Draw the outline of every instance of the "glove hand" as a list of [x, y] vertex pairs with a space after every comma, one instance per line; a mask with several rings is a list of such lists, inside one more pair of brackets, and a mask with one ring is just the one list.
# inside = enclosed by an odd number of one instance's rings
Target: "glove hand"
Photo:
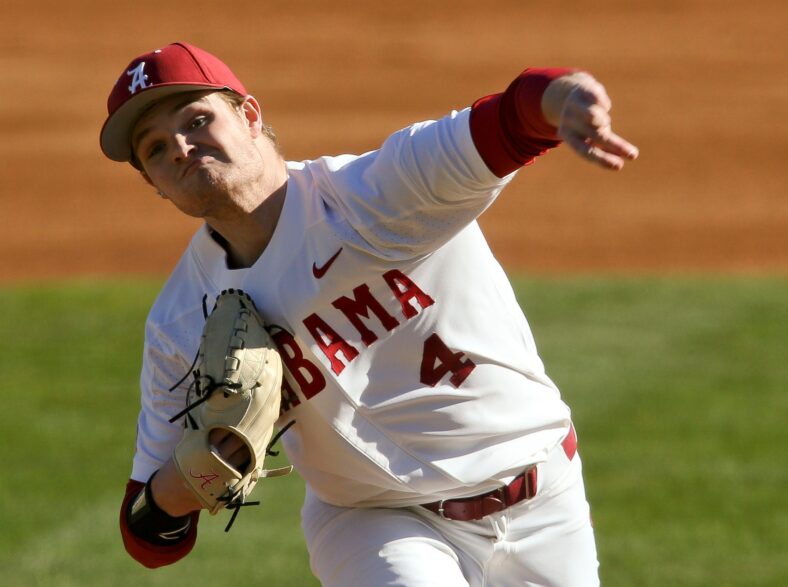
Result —
[[[180, 517], [203, 508], [203, 504], [194, 493], [189, 484], [185, 480], [175, 464], [174, 459], [170, 459], [158, 472], [152, 482], [152, 493], [157, 506], [172, 517]], [[237, 470], [242, 470], [248, 466], [251, 455], [247, 446], [241, 439], [231, 432], [221, 429], [213, 429], [209, 435], [209, 443], [218, 453], [221, 458]]]
[[172, 457], [175, 467], [202, 507], [214, 514], [224, 508], [236, 509], [248, 503], [247, 498], [260, 478], [290, 473], [291, 467], [267, 471], [262, 467], [279, 413], [281, 393], [282, 367], [281, 359], [251, 299], [240, 290], [227, 290], [218, 296], [214, 310], [206, 320], [198, 356], [198, 366], [194, 373], [195, 381], [187, 399], [187, 404], [193, 394], [196, 398], [186, 410], [186, 430]]

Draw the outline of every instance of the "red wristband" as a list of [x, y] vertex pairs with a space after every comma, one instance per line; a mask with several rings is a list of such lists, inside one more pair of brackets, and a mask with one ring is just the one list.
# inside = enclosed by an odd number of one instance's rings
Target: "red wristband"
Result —
[[578, 70], [565, 68], [528, 68], [521, 73], [503, 93], [490, 95], [477, 100], [472, 107], [470, 122], [471, 135], [478, 152], [489, 168], [497, 177], [502, 177], [525, 165], [532, 163], [536, 157], [559, 145], [561, 141], [556, 136], [556, 128], [547, 123], [542, 113], [541, 102], [545, 90], [552, 80]]

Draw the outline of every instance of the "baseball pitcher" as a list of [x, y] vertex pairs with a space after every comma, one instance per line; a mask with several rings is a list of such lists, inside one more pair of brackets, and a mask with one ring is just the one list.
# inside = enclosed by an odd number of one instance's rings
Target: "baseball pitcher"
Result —
[[130, 163], [157, 192], [185, 214], [204, 220], [156, 300], [147, 319], [135, 456], [120, 514], [122, 540], [129, 554], [148, 568], [172, 564], [194, 547], [201, 510], [226, 515], [230, 522], [252, 501], [254, 484], [289, 471], [267, 469], [265, 458], [277, 436], [307, 486], [301, 518], [312, 570], [324, 586], [492, 587], [598, 584], [597, 557], [570, 411], [545, 371], [529, 327], [506, 276], [488, 246], [476, 220], [523, 167], [563, 142], [584, 159], [614, 171], [638, 156], [637, 148], [611, 131], [610, 98], [589, 73], [563, 68], [526, 68], [507, 89], [434, 121], [419, 122], [390, 135], [376, 151], [286, 162], [257, 102], [222, 60], [188, 43], [175, 43], [137, 57], [123, 68], [108, 99], [108, 115], [99, 141], [111, 160]]

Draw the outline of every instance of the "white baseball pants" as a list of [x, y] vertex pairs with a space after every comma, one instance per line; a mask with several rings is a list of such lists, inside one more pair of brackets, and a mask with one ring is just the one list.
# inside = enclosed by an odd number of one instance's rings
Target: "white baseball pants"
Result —
[[551, 452], [547, 461], [538, 466], [538, 491], [535, 497], [477, 521], [462, 522], [444, 519], [421, 507], [395, 509], [342, 508], [324, 504], [308, 491], [302, 512], [303, 527], [309, 552], [312, 571], [324, 587], [486, 587], [543, 586], [582, 587], [599, 585], [597, 555], [582, 476], [582, 465], [578, 454], [570, 461], [560, 446]]

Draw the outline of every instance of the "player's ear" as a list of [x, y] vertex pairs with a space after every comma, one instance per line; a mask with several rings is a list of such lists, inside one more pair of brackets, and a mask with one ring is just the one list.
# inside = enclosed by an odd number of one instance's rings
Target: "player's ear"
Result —
[[261, 108], [257, 100], [251, 95], [247, 95], [241, 107], [241, 111], [253, 138], [257, 138], [262, 133], [263, 125]]

